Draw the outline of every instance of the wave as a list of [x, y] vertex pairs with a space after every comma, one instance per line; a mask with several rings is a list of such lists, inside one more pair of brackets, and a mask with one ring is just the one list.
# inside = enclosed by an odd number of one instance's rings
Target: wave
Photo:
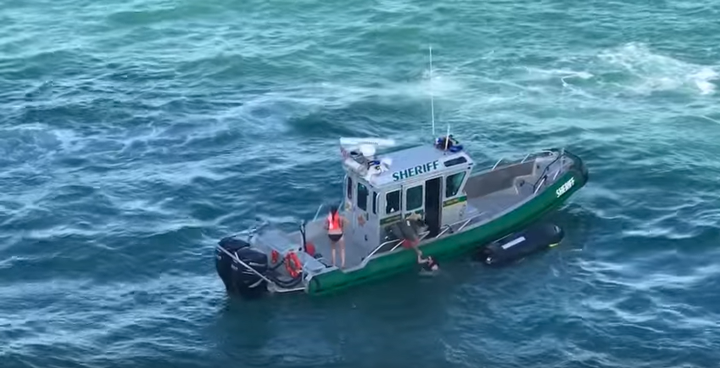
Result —
[[702, 95], [714, 94], [717, 88], [718, 78], [718, 66], [705, 66], [679, 60], [669, 56], [654, 52], [648, 45], [641, 43], [629, 43], [620, 47], [604, 51], [598, 55], [600, 60], [619, 71], [629, 74], [634, 82], [626, 87], [637, 94], [649, 94], [657, 91], [680, 90], [688, 90], [697, 92]]

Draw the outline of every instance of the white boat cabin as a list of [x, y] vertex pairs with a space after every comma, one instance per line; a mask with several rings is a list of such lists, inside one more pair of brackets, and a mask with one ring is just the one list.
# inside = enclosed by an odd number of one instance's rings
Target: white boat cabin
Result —
[[424, 145], [387, 153], [375, 156], [375, 147], [383, 144], [377, 144], [377, 140], [364, 140], [351, 149], [342, 146], [343, 166], [346, 172], [344, 187], [344, 212], [351, 225], [351, 230], [346, 232], [346, 237], [351, 237], [353, 243], [363, 245], [371, 249], [385, 241], [385, 229], [390, 225], [414, 213], [419, 213], [428, 226], [429, 233], [427, 239], [436, 236], [444, 225], [456, 223], [462, 219], [467, 205], [465, 187], [474, 165], [472, 158], [462, 150], [462, 147], [450, 138], [446, 146], [444, 137], [437, 140], [435, 145]]

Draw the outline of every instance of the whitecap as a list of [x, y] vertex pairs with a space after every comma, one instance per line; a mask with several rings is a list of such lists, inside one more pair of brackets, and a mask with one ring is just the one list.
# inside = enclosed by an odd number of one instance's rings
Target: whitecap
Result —
[[636, 81], [625, 87], [639, 94], [648, 94], [658, 91], [664, 91], [679, 90], [691, 88], [696, 92], [705, 95], [714, 93], [716, 88], [712, 81], [718, 77], [717, 66], [705, 66], [679, 60], [656, 52], [645, 44], [632, 42], [617, 48], [610, 49], [600, 53], [599, 59], [611, 67], [618, 68], [634, 77]]

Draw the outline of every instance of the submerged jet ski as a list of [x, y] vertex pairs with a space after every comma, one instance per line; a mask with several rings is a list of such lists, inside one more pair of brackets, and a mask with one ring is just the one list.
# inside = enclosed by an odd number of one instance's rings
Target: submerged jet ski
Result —
[[488, 245], [480, 251], [480, 258], [486, 265], [495, 266], [500, 266], [509, 264], [519, 260], [527, 256], [556, 246], [564, 237], [564, 232], [559, 226], [549, 223], [538, 223], [531, 226], [522, 231], [509, 235]]

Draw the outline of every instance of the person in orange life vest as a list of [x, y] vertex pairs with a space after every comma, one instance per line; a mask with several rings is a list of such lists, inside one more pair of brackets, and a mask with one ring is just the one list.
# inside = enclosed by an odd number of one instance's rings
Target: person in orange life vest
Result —
[[334, 267], [335, 263], [336, 246], [338, 243], [340, 248], [341, 268], [345, 267], [345, 250], [343, 232], [346, 222], [345, 218], [338, 213], [338, 206], [333, 204], [330, 208], [327, 219], [325, 222], [325, 228], [327, 229], [331, 247], [332, 260], [332, 264]]

